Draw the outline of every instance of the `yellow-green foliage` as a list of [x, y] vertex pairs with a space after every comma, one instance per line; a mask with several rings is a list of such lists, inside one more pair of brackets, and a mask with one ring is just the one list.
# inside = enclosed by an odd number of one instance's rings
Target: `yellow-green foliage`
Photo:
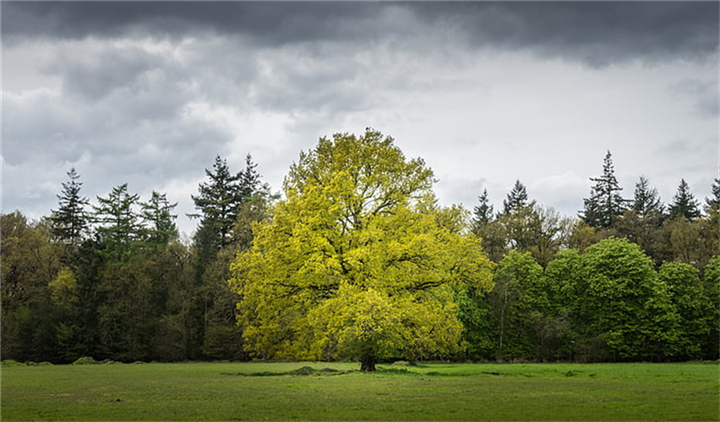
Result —
[[286, 199], [275, 204], [272, 221], [254, 226], [254, 244], [250, 250], [239, 254], [231, 267], [234, 276], [230, 283], [242, 298], [239, 304], [239, 324], [244, 328], [245, 349], [262, 358], [315, 359], [405, 357], [409, 359], [452, 354], [458, 350], [462, 328], [453, 299], [453, 292], [470, 287], [488, 291], [491, 284], [491, 264], [483, 252], [478, 237], [463, 234], [466, 216], [458, 207], [442, 208], [437, 206], [431, 190], [433, 175], [420, 159], [406, 160], [391, 138], [383, 138], [381, 133], [369, 130], [362, 137], [337, 133], [332, 140], [321, 139], [316, 149], [301, 155], [298, 163], [293, 165], [284, 185]]
[[70, 304], [78, 301], [77, 288], [77, 281], [73, 272], [69, 267], [63, 265], [55, 279], [48, 284], [51, 291], [51, 299], [54, 304], [66, 306]]

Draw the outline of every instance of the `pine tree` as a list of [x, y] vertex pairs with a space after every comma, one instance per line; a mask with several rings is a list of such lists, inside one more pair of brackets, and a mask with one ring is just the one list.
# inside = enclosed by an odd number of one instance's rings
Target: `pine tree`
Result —
[[[508, 215], [513, 211], [518, 209], [522, 207], [528, 206], [528, 196], [526, 188], [518, 179], [516, 181], [511, 192], [507, 195], [505, 200], [503, 200], [503, 210], [502, 215]], [[531, 203], [534, 204], [535, 200]]]
[[622, 191], [614, 174], [614, 170], [611, 153], [608, 150], [604, 159], [602, 176], [595, 178], [590, 178], [595, 184], [591, 189], [590, 198], [584, 199], [584, 210], [581, 214], [581, 218], [590, 226], [596, 228], [612, 228], [619, 219], [626, 208], [625, 201], [618, 192]]
[[691, 192], [689, 186], [683, 178], [675, 195], [673, 198], [673, 202], [669, 207], [668, 213], [670, 219], [680, 218], [684, 218], [689, 221], [693, 221], [699, 217], [700, 215], [699, 203]]
[[89, 225], [89, 218], [84, 209], [89, 203], [88, 199], [80, 195], [82, 184], [79, 180], [79, 176], [73, 167], [67, 174], [70, 180], [62, 185], [62, 190], [61, 195], [57, 195], [59, 202], [59, 206], [58, 210], [52, 210], [51, 222], [53, 235], [63, 242], [73, 247], [77, 247], [81, 241]]
[[714, 211], [716, 212], [720, 211], [720, 178], [715, 178], [712, 185], [711, 189], [712, 197], [704, 199], [706, 203], [705, 207], [705, 211], [709, 214]]
[[170, 204], [165, 194], [160, 194], [154, 190], [149, 201], [141, 204], [141, 217], [146, 225], [146, 241], [155, 248], [160, 248], [166, 245], [172, 240], [177, 238], [178, 234], [178, 230], [174, 221], [177, 217], [177, 215], [172, 214], [172, 210], [177, 206], [177, 203]]
[[196, 235], [196, 242], [202, 242], [205, 246], [217, 251], [231, 242], [231, 231], [237, 218], [239, 208], [242, 203], [249, 199], [258, 183], [259, 177], [255, 171], [256, 165], [252, 163], [250, 155], [246, 157], [246, 169], [236, 174], [231, 173], [226, 161], [218, 155], [215, 159], [212, 171], [206, 169], [206, 174], [210, 181], [199, 185], [199, 196], [192, 196], [196, 208], [202, 213], [189, 215], [192, 217], [201, 218], [200, 226]]
[[494, 219], [493, 210], [493, 206], [489, 202], [488, 194], [486, 189], [484, 189], [482, 195], [478, 197], [479, 205], [475, 206], [473, 212], [473, 219], [472, 223], [474, 229], [485, 225], [489, 223]]
[[639, 217], [644, 217], [653, 214], [662, 214], [664, 207], [661, 202], [656, 188], [650, 188], [648, 179], [641, 175], [639, 182], [635, 186], [634, 197], [632, 202], [631, 209], [635, 211]]
[[140, 240], [142, 228], [139, 222], [139, 217], [133, 209], [138, 202], [139, 194], [129, 195], [127, 188], [127, 182], [113, 189], [107, 198], [97, 197], [99, 205], [95, 207], [95, 221], [102, 225], [96, 229], [105, 247], [101, 253], [113, 263], [124, 263], [131, 255], [136, 242]]

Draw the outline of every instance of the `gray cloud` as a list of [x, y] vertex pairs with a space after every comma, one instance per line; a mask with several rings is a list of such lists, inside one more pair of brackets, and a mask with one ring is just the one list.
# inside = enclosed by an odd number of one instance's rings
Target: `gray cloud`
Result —
[[695, 111], [699, 116], [710, 119], [717, 119], [719, 113], [720, 113], [718, 101], [718, 80], [713, 80], [684, 79], [672, 85], [668, 88], [680, 98], [688, 98], [693, 102]]
[[[34, 37], [65, 38], [143, 36], [180, 37], [201, 32], [247, 37], [259, 45], [272, 46], [330, 40], [347, 42], [387, 39], [399, 34], [431, 35], [437, 41], [438, 35], [454, 37], [453, 41], [484, 47], [519, 49], [531, 49], [538, 55], [579, 61], [592, 66], [605, 66], [615, 61], [640, 59], [650, 62], [669, 59], [706, 59], [717, 54], [718, 2], [601, 2], [258, 2], [9, 2], [3, 8], [3, 34], [10, 43], [17, 38]], [[427, 45], [416, 47], [430, 49], [444, 48], [442, 43]]]
[[259, 42], [273, 44], [293, 43], [335, 37], [351, 37], [358, 34], [346, 25], [359, 20], [372, 19], [387, 6], [369, 3], [277, 2], [117, 2], [50, 2], [8, 3], [4, 9], [3, 33], [7, 36], [67, 38], [102, 37], [116, 37], [137, 34], [175, 37], [198, 32], [210, 32], [218, 34], [242, 34], [251, 36]]
[[459, 3], [449, 7], [438, 3], [420, 3], [413, 6], [425, 20], [441, 26], [456, 26], [461, 39], [472, 45], [504, 49], [530, 49], [540, 56], [580, 61], [591, 66], [602, 67], [614, 62], [639, 59], [649, 62], [671, 59], [705, 60], [716, 55], [718, 47], [718, 2], [603, 2], [512, 2], [504, 3], [482, 2]]

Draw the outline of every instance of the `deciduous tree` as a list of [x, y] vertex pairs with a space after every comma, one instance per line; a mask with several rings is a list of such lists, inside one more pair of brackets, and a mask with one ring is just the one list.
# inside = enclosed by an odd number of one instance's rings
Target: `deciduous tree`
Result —
[[252, 249], [239, 255], [232, 267], [234, 277], [232, 284], [242, 299], [238, 304], [246, 349], [256, 357], [310, 359], [359, 359], [363, 370], [373, 370], [378, 359], [392, 356], [416, 359], [432, 356], [447, 356], [459, 350], [462, 328], [453, 299], [453, 290], [469, 284], [486, 290], [490, 285], [490, 263], [482, 251], [477, 237], [463, 234], [449, 223], [456, 213], [436, 207], [432, 193], [433, 175], [421, 159], [406, 160], [391, 138], [369, 128], [364, 135], [336, 134], [332, 139], [322, 138], [314, 150], [302, 153], [285, 180], [285, 198], [273, 208], [271, 222], [256, 225]]

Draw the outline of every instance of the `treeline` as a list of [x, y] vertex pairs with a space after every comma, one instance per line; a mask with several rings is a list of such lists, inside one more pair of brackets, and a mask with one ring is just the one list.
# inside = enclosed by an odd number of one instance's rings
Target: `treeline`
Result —
[[263, 220], [271, 196], [268, 187], [262, 183], [252, 160], [248, 155], [245, 169], [237, 173], [231, 172], [225, 160], [217, 157], [211, 170], [206, 170], [207, 181], [199, 185], [198, 195], [192, 197], [198, 212], [192, 216], [200, 222], [190, 242], [180, 240], [173, 212], [176, 204], [169, 203], [165, 194], [155, 192], [145, 201], [128, 190], [127, 184], [116, 186], [106, 197], [98, 197], [94, 204], [81, 195], [81, 183], [74, 169], [68, 173], [69, 180], [62, 185], [58, 208], [49, 217], [32, 223], [18, 211], [3, 215], [1, 220], [2, 330], [2, 359], [62, 362], [71, 362], [82, 356], [123, 361], [177, 361], [193, 359], [244, 359], [235, 312], [237, 297], [227, 286], [230, 261], [238, 251], [248, 247], [252, 239], [251, 222]]
[[482, 244], [490, 259], [498, 264], [493, 277], [495, 285], [490, 294], [461, 299], [469, 357], [474, 359], [571, 360], [596, 361], [717, 359], [720, 355], [718, 326], [720, 321], [720, 179], [714, 179], [711, 196], [702, 206], [683, 179], [669, 205], [663, 204], [656, 189], [641, 175], [630, 198], [624, 198], [614, 172], [612, 154], [605, 155], [601, 177], [591, 178], [594, 183], [578, 219], [565, 217], [529, 198], [526, 187], [518, 180], [504, 200], [502, 210], [495, 213], [485, 190], [479, 197], [479, 204], [474, 208], [471, 231], [482, 238]]
[[[712, 186], [712, 195], [702, 207], [683, 180], [672, 202], [665, 206], [646, 178], [639, 178], [632, 199], [622, 198], [608, 151], [601, 177], [590, 179], [595, 183], [578, 217], [565, 217], [529, 198], [526, 187], [518, 180], [496, 214], [485, 190], [467, 222], [467, 229], [479, 237], [489, 258], [497, 264], [493, 276], [494, 288], [489, 293], [468, 291], [457, 297], [467, 350], [458, 359], [580, 361], [717, 359], [720, 292], [720, 178]], [[124, 361], [223, 359], [241, 360], [249, 358], [242, 349], [242, 327], [236, 326], [238, 295], [228, 287], [230, 261], [253, 244], [253, 223], [272, 219], [269, 206], [274, 200], [248, 155], [244, 170], [234, 174], [219, 156], [193, 199], [197, 210], [198, 228], [190, 240], [179, 239], [173, 205], [164, 194], [154, 192], [145, 201], [122, 184], [92, 203], [82, 195], [80, 177], [71, 169], [58, 197], [58, 208], [48, 217], [32, 223], [18, 211], [1, 216], [2, 359], [69, 362], [83, 356]]]

